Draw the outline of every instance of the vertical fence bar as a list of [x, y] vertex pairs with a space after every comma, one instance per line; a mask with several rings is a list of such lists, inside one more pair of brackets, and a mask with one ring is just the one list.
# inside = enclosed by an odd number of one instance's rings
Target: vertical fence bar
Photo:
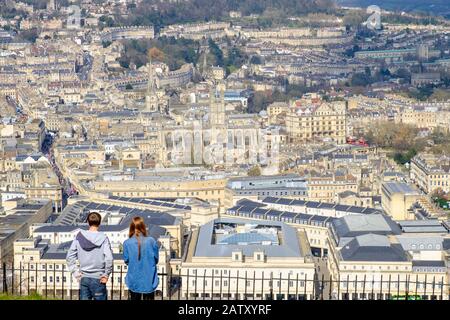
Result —
[[264, 298], [264, 271], [260, 272], [262, 273], [261, 282], [261, 296], [263, 300]]
[[270, 300], [273, 300], [273, 272], [270, 273], [270, 279], [269, 286], [270, 294], [269, 292], [270, 296]]
[[252, 292], [253, 300], [257, 299], [256, 298], [255, 286], [256, 282], [256, 272], [254, 269], [253, 276], [253, 294]]
[[[28, 261], [27, 266], [27, 294], [30, 295], [30, 264]], [[37, 282], [37, 276], [35, 279], [35, 282]], [[22, 284], [22, 279], [21, 282]]]
[[296, 279], [296, 289], [295, 300], [298, 300], [298, 292], [299, 276], [297, 272]]
[[190, 269], [187, 269], [186, 286], [186, 297], [188, 301], [189, 299], [189, 277]]
[[228, 300], [230, 300], [231, 290], [230, 292], [231, 288], [231, 270], [228, 270], [228, 281], [227, 292], [228, 290], [227, 296]]
[[247, 273], [247, 269], [245, 272], [244, 292], [244, 299], [242, 300], [247, 300], [247, 286], [248, 282]]
[[349, 292], [349, 274], [347, 275], [347, 279], [346, 294], [347, 297], [350, 301]]
[[314, 272], [313, 278], [312, 283], [313, 281], [312, 290], [312, 296], [314, 300], [316, 300], [315, 283], [316, 276], [316, 272]]
[[65, 272], [64, 274], [65, 268], [65, 264], [62, 264], [62, 279], [61, 277], [62, 285], [62, 300], [64, 300], [65, 293], [64, 290], [65, 274], [64, 276]]
[[54, 287], [53, 297], [56, 297], [56, 271], [55, 267], [56, 265], [54, 262], [53, 267], [53, 289]]
[[219, 295], [219, 299], [222, 299], [222, 292], [223, 278], [222, 271], [223, 271], [221, 268], [220, 273], [220, 280]]
[[212, 277], [211, 292], [211, 300], [213, 300], [214, 284], [214, 274], [215, 270], [213, 268], [212, 273]]
[[374, 276], [372, 276], [372, 287], [371, 296], [371, 300], [375, 300], [374, 297]]
[[425, 274], [425, 278], [424, 289], [424, 294], [422, 295], [426, 296], [427, 288], [427, 274]]
[[6, 263], [3, 263], [3, 292], [7, 294], [7, 274]]
[[377, 300], [382, 300], [383, 298], [383, 275], [381, 275], [380, 284], [380, 294], [379, 292], [380, 296], [380, 299]]
[[[112, 277], [111, 286], [111, 300], [113, 300], [114, 294], [114, 284], [115, 280], [114, 282], [115, 272], [115, 266], [113, 263], [111, 277]], [[156, 292], [155, 293], [156, 295]]]
[[416, 277], [415, 290], [415, 300], [417, 298], [418, 286], [418, 276], [416, 273]]
[[[38, 265], [39, 264], [35, 263], [35, 292], [37, 295], [38, 291]], [[29, 288], [31, 287], [28, 287], [28, 295], [30, 294], [30, 290]]]
[[432, 298], [433, 300], [433, 296], [435, 295], [435, 276], [433, 276], [432, 291]]
[[355, 292], [356, 300], [358, 300], [358, 279], [357, 281], [358, 275], [356, 275], [355, 278]]
[[236, 285], [236, 286], [235, 300], [236, 300], [240, 299], [238, 298], [239, 294], [238, 296], [239, 289], [238, 285], [239, 279], [239, 270], [237, 270]]
[[119, 290], [119, 300], [122, 300], [122, 291], [123, 275], [123, 267], [121, 264], [120, 269], [120, 275]]
[[305, 277], [304, 290], [304, 295], [306, 301], [307, 299], [307, 282], [308, 284], [307, 279], [307, 273], [305, 273]]
[[366, 279], [366, 274], [364, 275], [363, 284], [362, 299], [365, 299], [365, 295]]
[[397, 300], [399, 299], [400, 287], [400, 274], [398, 274], [397, 285]]
[[164, 289], [167, 282], [167, 278], [165, 282], [165, 280], [166, 272], [165, 274], [166, 270], [164, 267], [164, 270], [162, 274], [161, 273], [162, 278], [161, 295], [161, 300], [164, 300]]
[[329, 300], [332, 300], [332, 276], [330, 273], [329, 288]]
[[206, 269], [204, 270], [203, 279], [203, 300], [205, 300], [205, 295], [206, 281], [205, 276], [206, 278]]
[[281, 291], [282, 283], [282, 275], [280, 271], [279, 284], [278, 282], [279, 290], [279, 296], [281, 296], [281, 293], [282, 289]]
[[389, 274], [388, 290], [388, 296], [390, 300], [391, 286], [391, 274]]
[[196, 271], [198, 271], [196, 268], [195, 272], [195, 276], [194, 285], [195, 283], [194, 289], [195, 293], [194, 291], [194, 297], [196, 301], [197, 299], [197, 284], [198, 276], [198, 272]]
[[182, 280], [181, 272], [181, 268], [179, 266], [178, 271], [178, 277], [177, 284], [178, 296], [178, 300], [180, 300], [181, 296]]
[[324, 274], [322, 274], [322, 277], [320, 286], [320, 290], [321, 300], [323, 300], [324, 286]]
[[289, 300], [290, 286], [290, 272], [288, 275], [288, 279], [287, 294], [287, 299], [285, 300]]
[[441, 299], [439, 300], [443, 300], [443, 293], [444, 281], [444, 277], [442, 277], [441, 280], [441, 294], [440, 292]]
[[409, 290], [409, 281], [410, 275], [407, 275], [406, 279], [405, 280], [405, 299], [408, 300]]
[[337, 283], [338, 287], [337, 294], [337, 300], [340, 300], [340, 285], [341, 283], [340, 274], [338, 274], [338, 278]]
[[15, 280], [14, 282], [15, 274], [15, 266], [13, 261], [12, 266], [12, 271], [11, 286], [12, 293], [14, 296], [14, 286], [15, 282], [14, 284]]
[[45, 297], [47, 298], [48, 282], [48, 273], [47, 268], [48, 270], [48, 266], [49, 265], [45, 264]]
[[19, 294], [21, 297], [22, 293], [22, 277], [23, 279], [22, 273], [23, 265], [21, 260], [20, 264], [19, 281]]
[[74, 299], [73, 298], [73, 277], [71, 271], [70, 273], [70, 269], [69, 271], [68, 280], [71, 280], [69, 281], [70, 283], [70, 300]]

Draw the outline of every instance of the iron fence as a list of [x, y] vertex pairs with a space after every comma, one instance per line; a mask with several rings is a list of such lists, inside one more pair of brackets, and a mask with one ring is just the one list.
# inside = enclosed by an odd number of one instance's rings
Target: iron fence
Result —
[[[327, 277], [323, 274], [319, 276], [316, 272], [312, 277], [295, 275], [284, 277], [271, 273], [269, 277], [265, 277], [264, 273], [260, 276], [256, 276], [256, 272], [243, 271], [232, 276], [230, 271], [225, 270], [206, 272], [193, 272], [199, 270], [182, 270], [172, 273], [158, 273], [160, 284], [155, 293], [155, 300], [276, 300], [449, 300], [450, 289], [444, 277], [425, 277], [425, 281], [420, 281], [417, 274], [415, 277], [401, 275], [384, 277], [377, 280], [365, 276], [361, 279], [355, 278], [335, 279], [331, 276]], [[74, 279], [64, 264], [59, 269], [56, 264], [46, 264], [41, 269], [39, 263], [29, 263], [16, 265], [3, 263], [0, 275], [0, 290], [3, 294], [25, 296], [37, 294], [47, 299], [78, 300], [79, 294], [78, 281]], [[107, 286], [109, 300], [125, 300], [129, 298], [129, 292], [124, 281], [126, 273], [122, 266], [118, 266], [112, 270]]]

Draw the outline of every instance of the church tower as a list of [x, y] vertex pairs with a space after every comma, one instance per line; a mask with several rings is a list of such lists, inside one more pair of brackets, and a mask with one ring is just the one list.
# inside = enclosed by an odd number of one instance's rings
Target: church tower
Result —
[[216, 86], [215, 90], [211, 85], [210, 94], [210, 123], [212, 128], [223, 128], [225, 125], [225, 104], [224, 100], [225, 86], [222, 82]]
[[156, 91], [156, 84], [154, 74], [154, 70], [153, 70], [151, 57], [149, 52], [148, 75], [148, 81], [147, 90], [145, 98], [145, 111], [148, 112], [154, 112], [159, 110], [158, 97]]

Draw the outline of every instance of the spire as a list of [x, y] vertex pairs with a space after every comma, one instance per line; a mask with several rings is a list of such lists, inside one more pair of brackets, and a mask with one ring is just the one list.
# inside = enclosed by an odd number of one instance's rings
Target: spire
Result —
[[152, 66], [152, 60], [150, 52], [150, 50], [148, 55], [149, 57], [148, 80], [147, 91], [147, 95], [150, 95], [155, 94], [155, 83], [154, 72]]

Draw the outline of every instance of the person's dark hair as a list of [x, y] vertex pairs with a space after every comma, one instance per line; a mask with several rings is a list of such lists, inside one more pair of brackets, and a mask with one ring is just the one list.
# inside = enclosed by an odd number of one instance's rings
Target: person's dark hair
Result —
[[141, 256], [141, 242], [140, 237], [141, 235], [145, 237], [147, 237], [147, 229], [143, 218], [138, 216], [137, 216], [132, 219], [132, 220], [130, 224], [129, 233], [129, 238], [136, 236], [138, 244], [138, 260], [140, 260]]
[[87, 221], [89, 225], [90, 226], [99, 227], [101, 222], [101, 216], [99, 213], [95, 212], [92, 212], [88, 214]]

